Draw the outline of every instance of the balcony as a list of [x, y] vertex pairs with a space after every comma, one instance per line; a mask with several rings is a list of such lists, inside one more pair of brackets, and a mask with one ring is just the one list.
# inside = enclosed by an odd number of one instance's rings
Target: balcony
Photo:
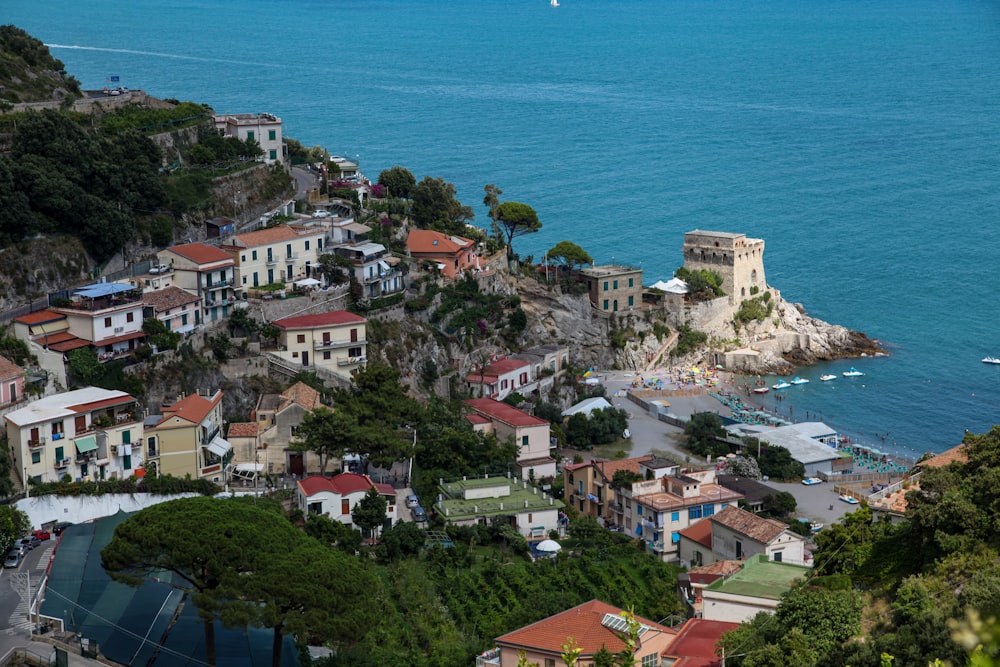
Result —
[[273, 266], [278, 264], [279, 260], [277, 257], [272, 256], [268, 256], [265, 260], [265, 264], [269, 266]]
[[28, 444], [29, 449], [35, 449], [44, 448], [47, 442], [47, 438], [43, 436], [33, 439], [29, 439], [27, 444]]
[[349, 357], [345, 359], [339, 359], [337, 363], [338, 366], [349, 366], [354, 365], [363, 364], [367, 362], [367, 356], [361, 356], [359, 357]]
[[54, 467], [58, 470], [62, 470], [68, 468], [74, 461], [70, 458], [62, 458], [64, 459], [59, 459], [55, 461]]
[[347, 340], [328, 340], [314, 341], [313, 347], [317, 350], [336, 349], [351, 347], [366, 346], [367, 342], [365, 338], [360, 340], [353, 341]]
[[486, 667], [499, 666], [501, 663], [501, 654], [499, 648], [493, 648], [476, 657], [476, 667]]
[[206, 281], [205, 287], [210, 290], [222, 289], [233, 286], [234, 281], [230, 279], [231, 280], [226, 280]]
[[607, 506], [610, 510], [618, 514], [622, 514], [624, 511], [624, 506], [620, 503], [611, 503]]

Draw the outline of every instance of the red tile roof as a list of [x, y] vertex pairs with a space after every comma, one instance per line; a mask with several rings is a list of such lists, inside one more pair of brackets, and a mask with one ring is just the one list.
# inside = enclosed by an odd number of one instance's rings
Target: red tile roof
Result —
[[195, 424], [200, 424], [208, 415], [214, 407], [221, 399], [223, 394], [220, 390], [210, 399], [196, 394], [192, 394], [163, 409], [164, 414], [161, 423], [174, 416], [178, 417]]
[[138, 331], [97, 341], [93, 341], [92, 344], [96, 346], [103, 346], [112, 345], [116, 343], [124, 342], [131, 340], [145, 337], [147, 335], [142, 331]]
[[4, 357], [0, 357], [0, 380], [4, 380], [20, 376], [24, 374], [24, 370], [16, 364]]
[[276, 320], [272, 323], [283, 329], [292, 329], [313, 328], [340, 325], [366, 323], [366, 318], [344, 310], [286, 318]]
[[155, 312], [161, 312], [199, 301], [199, 297], [180, 288], [175, 286], [171, 286], [163, 289], [143, 293], [143, 301], [145, 305], [152, 306]]
[[543, 425], [550, 425], [547, 421], [529, 414], [517, 408], [491, 398], [481, 398], [477, 399], [468, 399], [464, 401], [477, 412], [487, 417], [515, 427]]
[[738, 533], [746, 536], [762, 544], [767, 544], [788, 529], [787, 525], [779, 521], [762, 517], [734, 506], [730, 506], [709, 518], [712, 522], [726, 527]]
[[[610, 629], [602, 625], [603, 616], [608, 613], [617, 615], [623, 610], [597, 600], [588, 602], [496, 638], [498, 644], [560, 653], [568, 637], [573, 637], [578, 647], [582, 648], [582, 656], [590, 657], [604, 646], [613, 653], [624, 649], [624, 642]], [[673, 630], [641, 617], [635, 617], [638, 621], [654, 630], [674, 634]]]
[[488, 424], [492, 422], [485, 417], [477, 413], [471, 413], [465, 416], [466, 420], [475, 425], [478, 424]]
[[444, 255], [457, 253], [464, 249], [472, 246], [473, 241], [463, 237], [444, 234], [436, 231], [414, 229], [409, 232], [406, 243], [408, 252], [420, 254], [439, 254]]
[[[689, 570], [688, 575], [693, 584], [708, 584], [722, 577], [727, 576], [741, 569], [743, 562], [735, 560], [723, 560], [706, 565], [696, 567]], [[707, 521], [703, 523], [711, 523]]]
[[89, 346], [90, 342], [73, 336], [72, 337], [63, 341], [53, 344], [48, 344], [48, 349], [60, 352], [67, 352]]
[[237, 437], [256, 437], [259, 432], [259, 424], [256, 422], [237, 422], [229, 424], [228, 433], [228, 437], [232, 438]]
[[710, 521], [703, 519], [680, 531], [679, 534], [700, 544], [710, 549], [712, 546], [712, 525]]
[[295, 239], [307, 235], [321, 235], [325, 232], [321, 229], [311, 230], [311, 234], [299, 234], [296, 229], [287, 225], [277, 225], [277, 226], [269, 228], [237, 235], [233, 237], [233, 245], [245, 247], [254, 247], [272, 244]]
[[525, 368], [530, 368], [530, 363], [518, 359], [506, 358], [501, 358], [483, 368], [481, 372], [473, 372], [467, 375], [467, 382], [478, 384], [495, 382], [502, 375]]
[[306, 384], [300, 381], [292, 385], [279, 395], [289, 404], [296, 403], [306, 409], [311, 410], [321, 405], [320, 395], [318, 391]]
[[379, 488], [367, 475], [361, 475], [354, 473], [342, 473], [330, 478], [318, 475], [312, 475], [298, 482], [298, 486], [307, 497], [314, 495], [320, 492], [330, 492], [342, 496], [361, 491], [366, 491], [373, 487]]
[[738, 628], [741, 624], [728, 622], [702, 619], [688, 619], [663, 655], [680, 660], [673, 667], [716, 667], [721, 664], [721, 658], [715, 654], [716, 643], [726, 633]]
[[233, 263], [234, 261], [230, 254], [216, 247], [200, 243], [190, 243], [167, 248], [166, 251], [174, 253], [191, 261], [197, 264], [211, 264], [219, 262], [224, 262]]
[[55, 321], [67, 318], [64, 314], [48, 310], [43, 310], [16, 317], [14, 321], [21, 323], [31, 325]]
[[592, 462], [594, 466], [603, 476], [608, 481], [613, 480], [615, 473], [621, 470], [626, 470], [640, 475], [640, 463], [654, 459], [653, 455], [646, 455], [640, 457], [624, 459], [608, 460], [596, 460]]

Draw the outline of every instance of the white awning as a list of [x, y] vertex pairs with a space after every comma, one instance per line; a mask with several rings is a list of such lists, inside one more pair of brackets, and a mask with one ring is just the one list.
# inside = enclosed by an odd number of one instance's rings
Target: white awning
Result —
[[264, 468], [264, 464], [256, 463], [240, 463], [235, 466], [235, 470], [242, 472], [254, 472], [258, 473], [262, 472]]
[[445, 265], [441, 263], [438, 263], [437, 265], [437, 269], [439, 270], [443, 270], [445, 269]]
[[391, 270], [391, 267], [385, 262], [379, 259], [378, 264], [381, 270], [387, 272]]
[[196, 330], [196, 325], [192, 323], [190, 324], [183, 325], [172, 331], [175, 333], [181, 333], [183, 334]]
[[232, 445], [221, 437], [217, 436], [207, 445], [207, 449], [218, 456], [223, 457], [232, 450]]
[[315, 286], [321, 284], [319, 280], [309, 277], [311, 278], [306, 278], [301, 280], [295, 281], [295, 285], [306, 287], [309, 286]]

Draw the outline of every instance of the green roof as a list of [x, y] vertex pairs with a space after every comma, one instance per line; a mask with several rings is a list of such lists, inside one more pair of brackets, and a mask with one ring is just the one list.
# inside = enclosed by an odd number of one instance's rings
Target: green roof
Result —
[[777, 600], [792, 588], [793, 582], [807, 577], [813, 569], [806, 566], [770, 561], [765, 554], [758, 554], [745, 562], [741, 568], [730, 576], [721, 578], [711, 583], [705, 590], [752, 597]]
[[[549, 509], [560, 510], [565, 506], [562, 502], [518, 479], [502, 477], [466, 479], [443, 483], [440, 490], [444, 498], [436, 503], [437, 511], [448, 520], [458, 520], [484, 516], [498, 516]], [[495, 487], [501, 493], [508, 494], [495, 497], [478, 497], [466, 498], [467, 495], [476, 495]]]

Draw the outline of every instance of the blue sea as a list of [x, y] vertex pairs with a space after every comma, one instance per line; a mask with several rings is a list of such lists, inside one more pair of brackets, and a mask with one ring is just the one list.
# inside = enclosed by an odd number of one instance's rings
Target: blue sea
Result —
[[[526, 202], [538, 211], [544, 229], [514, 243], [520, 254], [539, 256], [561, 239], [575, 240], [601, 262], [641, 264], [647, 284], [670, 277], [681, 260], [682, 233], [695, 228], [742, 232], [766, 239], [767, 280], [814, 316], [866, 332], [883, 343], [892, 355], [801, 369], [813, 382], [787, 391], [781, 410], [818, 416], [848, 435], [896, 450], [911, 457], [957, 444], [966, 429], [983, 432], [1000, 419], [1000, 368], [979, 361], [1000, 352], [1000, 11], [993, 0], [614, 0], [565, 0], [555, 9], [545, 0], [88, 0], [5, 0], [1, 18], [44, 40], [86, 88], [102, 88], [109, 76], [158, 96], [202, 101], [223, 112], [272, 112], [283, 118], [286, 135], [354, 158], [371, 178], [393, 164], [450, 181], [483, 222], [483, 185], [497, 184], [506, 199]], [[844, 371], [854, 364], [868, 375], [819, 384], [819, 374]]]

